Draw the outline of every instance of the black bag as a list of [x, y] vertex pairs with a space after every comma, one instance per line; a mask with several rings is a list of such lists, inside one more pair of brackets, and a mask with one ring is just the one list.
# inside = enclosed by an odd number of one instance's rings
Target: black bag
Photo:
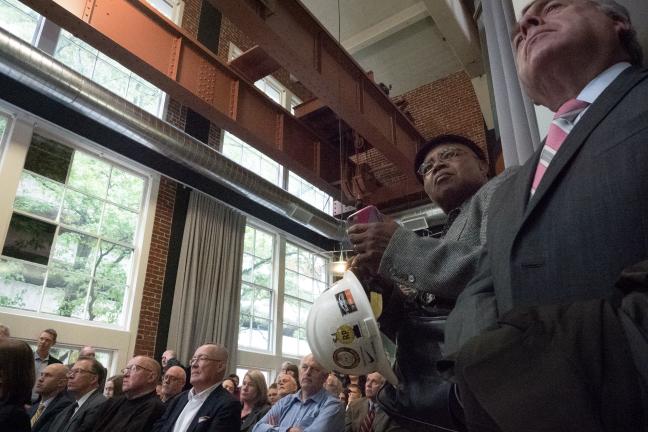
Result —
[[436, 362], [442, 358], [440, 345], [443, 341], [445, 316], [429, 316], [410, 313], [401, 318], [399, 327], [396, 333], [396, 361], [394, 369], [400, 384], [396, 387], [386, 382], [378, 395], [378, 402], [389, 416], [395, 418], [399, 424], [411, 431], [463, 431], [462, 426], [453, 419], [458, 415], [451, 402], [455, 400], [453, 384], [443, 379], [436, 367]]

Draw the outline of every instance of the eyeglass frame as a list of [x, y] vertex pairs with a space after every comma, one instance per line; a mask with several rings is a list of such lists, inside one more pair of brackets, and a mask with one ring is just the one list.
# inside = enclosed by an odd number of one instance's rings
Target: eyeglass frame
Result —
[[150, 369], [139, 365], [137, 364], [133, 364], [133, 365], [125, 367], [126, 368], [121, 369], [121, 373], [126, 376], [126, 372], [132, 373], [134, 368], [136, 372], [137, 371], [141, 369], [144, 370], [151, 372], [153, 372], [154, 371]]
[[223, 359], [211, 358], [204, 354], [200, 354], [202, 355], [192, 357], [189, 362], [190, 367], [191, 365], [192, 367], [194, 363], [205, 361], [226, 361]]
[[82, 369], [70, 369], [67, 373], [68, 377], [70, 375], [77, 375], [81, 373], [86, 373], [94, 375], [99, 375], [95, 372], [90, 370]]
[[447, 162], [451, 160], [455, 159], [468, 153], [465, 150], [455, 146], [449, 146], [439, 152], [436, 160], [430, 160], [422, 163], [417, 170], [417, 174], [424, 177], [431, 173], [437, 163], [442, 162]]

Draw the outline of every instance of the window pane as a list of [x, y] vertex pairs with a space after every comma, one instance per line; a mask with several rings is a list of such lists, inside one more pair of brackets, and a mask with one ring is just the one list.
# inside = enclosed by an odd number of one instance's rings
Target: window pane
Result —
[[326, 281], [326, 273], [327, 269], [326, 260], [319, 256], [314, 256], [314, 276], [317, 281]]
[[47, 265], [56, 227], [52, 224], [14, 213], [11, 219], [2, 254], [8, 256], [39, 264]]
[[99, 253], [97, 257], [96, 264], [95, 277], [115, 283], [121, 286], [127, 285], [128, 273], [130, 268], [133, 251], [131, 248], [124, 247], [110, 242], [102, 241], [99, 247]]
[[0, 142], [1, 142], [5, 132], [7, 125], [8, 121], [7, 117], [4, 116], [0, 114]]
[[253, 277], [254, 257], [246, 253], [245, 253], [243, 257], [242, 272], [242, 277], [243, 281], [250, 282], [254, 281]]
[[255, 259], [254, 278], [253, 280], [255, 284], [265, 287], [272, 287], [272, 263], [267, 259]]
[[265, 289], [257, 288], [255, 292], [254, 307], [254, 315], [258, 317], [269, 319], [271, 316], [271, 311], [272, 291]]
[[40, 176], [35, 175], [27, 171], [23, 171], [17, 191], [14, 203], [14, 209], [20, 210], [35, 215], [52, 220], [56, 220], [59, 210], [63, 194], [63, 185]]
[[0, 306], [12, 307], [27, 310], [37, 310], [39, 305], [43, 286], [45, 278], [45, 268], [41, 266], [5, 259], [0, 259]]
[[299, 335], [299, 331], [298, 327], [287, 325], [283, 325], [282, 349], [284, 353], [289, 354], [299, 355], [299, 341], [298, 337]]
[[145, 184], [143, 179], [119, 169], [113, 167], [108, 192], [108, 200], [119, 205], [130, 209], [137, 212], [141, 206]]
[[306, 323], [309, 311], [312, 305], [311, 303], [304, 302], [300, 302], [299, 305], [300, 309], [299, 310], [299, 326], [303, 328], [307, 327], [306, 326]]
[[173, 18], [173, 0], [146, 0], [160, 12], [168, 18], [171, 19]]
[[290, 270], [286, 270], [285, 275], [285, 285], [284, 290], [285, 294], [297, 297], [299, 294], [298, 278], [298, 274]]
[[286, 296], [284, 299], [284, 306], [283, 310], [284, 316], [284, 323], [297, 325], [299, 322], [299, 301], [295, 298]]
[[270, 322], [269, 320], [253, 317], [253, 326], [251, 344], [251, 348], [267, 351], [270, 347]]
[[254, 240], [256, 230], [248, 226], [247, 225], [245, 230], [244, 245], [244, 252], [245, 252], [249, 254], [254, 254], [255, 243]]
[[24, 168], [27, 170], [51, 179], [60, 183], [65, 183], [73, 152], [71, 148], [35, 134], [34, 133], [26, 158]]
[[126, 286], [122, 284], [116, 283], [109, 281], [97, 281], [93, 284], [88, 302], [88, 320], [113, 324], [119, 323], [121, 319], [121, 315]]
[[298, 248], [290, 243], [286, 243], [286, 268], [292, 270], [297, 271], [299, 270], [298, 265]]
[[241, 314], [239, 318], [239, 332], [238, 345], [246, 347], [250, 347], [251, 335], [252, 332], [251, 327], [251, 317], [248, 315]]
[[47, 280], [41, 311], [44, 312], [68, 317], [85, 318], [84, 312], [90, 279], [89, 277], [78, 273], [67, 272], [56, 269], [50, 269]]
[[158, 115], [163, 96], [163, 92], [159, 89], [141, 80], [131, 73], [128, 85], [128, 89], [125, 98], [132, 103], [137, 106], [154, 115]]
[[312, 255], [306, 251], [299, 249], [299, 272], [304, 275], [311, 276], [313, 275], [313, 268]]
[[92, 78], [97, 60], [97, 50], [93, 48], [79, 39], [74, 38], [71, 34], [62, 29], [60, 35], [54, 55], [55, 58], [63, 63], [68, 67], [88, 78]]
[[273, 252], [273, 242], [274, 236], [257, 230], [256, 236], [255, 249], [255, 255], [260, 258], [271, 259]]
[[254, 295], [254, 288], [247, 284], [242, 284], [240, 304], [240, 314], [252, 315], [252, 307]]
[[110, 173], [110, 166], [109, 164], [82, 152], [76, 151], [74, 157], [70, 174], [69, 185], [81, 191], [102, 199], [106, 198]]
[[67, 190], [64, 197], [63, 209], [61, 213], [61, 222], [67, 225], [73, 226], [81, 230], [96, 234], [99, 228], [102, 206], [103, 202], [96, 198], [71, 190]]
[[61, 228], [57, 237], [54, 251], [52, 257], [60, 267], [70, 271], [81, 272], [79, 273], [90, 275], [95, 264], [95, 260], [97, 244], [97, 238], [62, 228]]
[[17, 0], [0, 0], [0, 26], [6, 30], [29, 43], [31, 43], [35, 32], [40, 15], [35, 12]]
[[119, 208], [111, 204], [106, 204], [101, 229], [101, 235], [111, 240], [132, 244], [134, 239], [138, 218], [138, 214], [130, 211]]
[[94, 70], [93, 79], [96, 83], [101, 85], [116, 94], [122, 97], [125, 97], [128, 88], [129, 74], [125, 72], [115, 65], [100, 56], [99, 56]]
[[313, 301], [313, 281], [310, 277], [299, 274], [299, 297], [309, 301]]

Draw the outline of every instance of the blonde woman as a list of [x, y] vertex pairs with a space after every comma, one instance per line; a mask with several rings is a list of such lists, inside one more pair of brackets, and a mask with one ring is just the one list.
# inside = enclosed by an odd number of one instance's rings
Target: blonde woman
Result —
[[240, 392], [240, 399], [243, 406], [241, 413], [241, 426], [240, 431], [251, 431], [254, 426], [267, 412], [270, 408], [268, 401], [268, 393], [266, 381], [264, 376], [259, 370], [250, 370], [245, 374]]

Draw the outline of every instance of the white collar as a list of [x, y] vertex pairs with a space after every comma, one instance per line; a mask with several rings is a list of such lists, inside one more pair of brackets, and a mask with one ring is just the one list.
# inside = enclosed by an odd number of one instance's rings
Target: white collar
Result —
[[204, 401], [216, 388], [222, 384], [222, 381], [221, 381], [197, 394], [196, 395], [195, 391], [193, 387], [188, 393], [188, 400], [191, 401], [195, 399], [199, 401]]
[[592, 104], [615, 79], [626, 69], [632, 65], [627, 62], [619, 62], [602, 72], [586, 85], [581, 91], [577, 97], [577, 99]]

